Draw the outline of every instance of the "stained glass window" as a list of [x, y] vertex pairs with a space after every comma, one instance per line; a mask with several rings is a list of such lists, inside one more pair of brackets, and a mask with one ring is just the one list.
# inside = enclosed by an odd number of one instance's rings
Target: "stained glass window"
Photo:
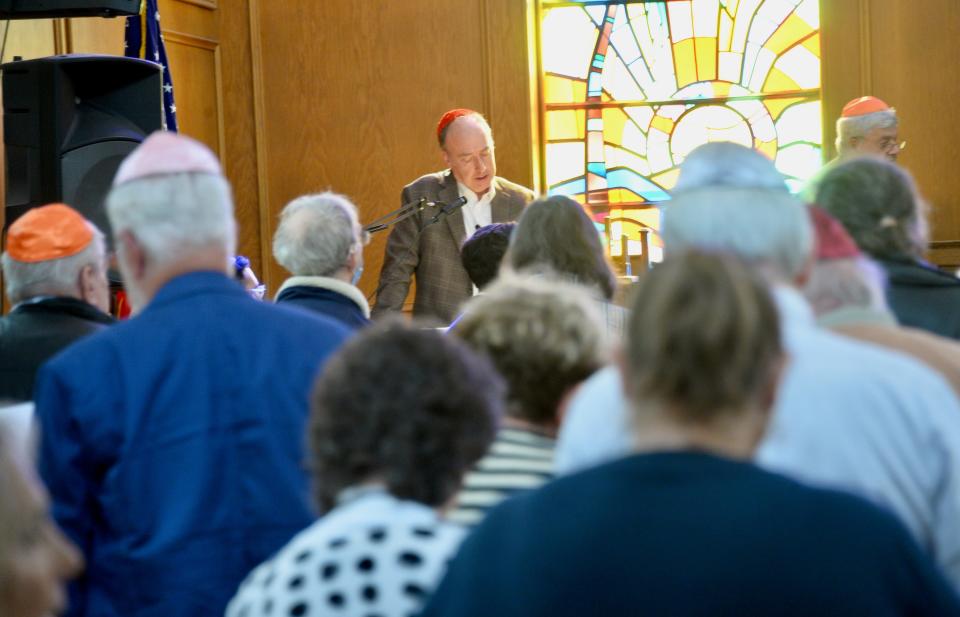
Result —
[[[542, 79], [544, 180], [550, 194], [566, 194], [589, 206], [598, 219], [610, 217], [611, 254], [617, 255], [624, 246], [632, 253], [638, 251], [641, 229], [657, 229], [660, 216], [654, 204], [667, 200], [678, 175], [678, 166], [692, 149], [709, 141], [732, 141], [757, 149], [771, 158], [795, 191], [821, 166], [819, 0], [712, 0], [580, 1], [540, 0], [539, 59]], [[651, 241], [650, 257], [657, 258], [658, 241]], [[628, 242], [612, 242], [624, 235]]]

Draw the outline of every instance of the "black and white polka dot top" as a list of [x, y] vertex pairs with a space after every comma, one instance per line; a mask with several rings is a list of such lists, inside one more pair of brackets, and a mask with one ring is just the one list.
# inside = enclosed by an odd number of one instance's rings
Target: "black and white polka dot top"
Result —
[[416, 614], [443, 574], [465, 533], [461, 527], [441, 520], [433, 509], [415, 502], [399, 500], [382, 490], [373, 490], [343, 503], [295, 537], [273, 558], [257, 567], [244, 581], [226, 611], [227, 617], [281, 617], [312, 616], [403, 617]]

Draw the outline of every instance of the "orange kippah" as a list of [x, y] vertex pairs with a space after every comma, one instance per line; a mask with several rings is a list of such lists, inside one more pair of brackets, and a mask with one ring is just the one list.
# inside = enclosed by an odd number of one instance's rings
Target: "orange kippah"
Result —
[[440, 139], [444, 129], [452, 123], [452, 122], [458, 118], [469, 115], [476, 114], [474, 110], [463, 108], [458, 108], [446, 112], [441, 118], [437, 126], [437, 134], [438, 140]]
[[57, 203], [31, 209], [12, 224], [7, 233], [7, 252], [10, 257], [21, 262], [33, 263], [72, 256], [77, 254], [86, 248], [93, 238], [93, 232], [90, 225], [78, 212], [66, 205]]
[[843, 108], [842, 113], [842, 117], [851, 117], [860, 116], [881, 111], [886, 111], [891, 109], [885, 102], [878, 98], [871, 96], [863, 96], [847, 103]]
[[859, 257], [861, 253], [855, 242], [841, 223], [823, 209], [812, 205], [809, 209], [814, 229], [817, 260], [849, 259]]

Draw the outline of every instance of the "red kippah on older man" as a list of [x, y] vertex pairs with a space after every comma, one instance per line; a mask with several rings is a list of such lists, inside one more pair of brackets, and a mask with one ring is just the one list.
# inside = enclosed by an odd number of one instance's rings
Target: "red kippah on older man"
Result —
[[843, 107], [841, 116], [837, 121], [837, 140], [836, 145], [839, 158], [843, 159], [858, 155], [871, 155], [882, 156], [894, 162], [906, 144], [899, 139], [898, 130], [899, 126], [896, 110], [879, 98], [872, 96], [864, 96], [850, 101]]

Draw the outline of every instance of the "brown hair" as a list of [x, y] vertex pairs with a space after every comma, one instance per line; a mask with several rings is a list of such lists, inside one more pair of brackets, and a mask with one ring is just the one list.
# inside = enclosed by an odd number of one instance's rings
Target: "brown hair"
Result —
[[553, 196], [536, 200], [525, 208], [513, 233], [506, 259], [511, 268], [519, 272], [526, 270], [548, 269], [559, 275], [572, 277], [578, 283], [596, 287], [609, 301], [616, 291], [616, 278], [606, 258], [597, 228], [579, 203], [565, 196]]
[[317, 499], [322, 510], [332, 509], [341, 490], [374, 479], [382, 480], [391, 495], [436, 507], [444, 504], [459, 488], [463, 474], [487, 451], [502, 412], [504, 387], [501, 379], [487, 359], [473, 352], [462, 342], [431, 329], [422, 329], [402, 323], [399, 319], [389, 319], [369, 327], [346, 343], [327, 363], [313, 390], [308, 434]]
[[464, 315], [451, 331], [474, 349], [490, 358], [507, 383], [507, 415], [541, 425], [549, 425], [556, 421], [556, 412], [565, 393], [601, 367], [605, 360], [604, 330], [600, 325], [594, 302], [582, 287], [571, 283], [540, 278], [514, 276], [501, 279], [466, 305]]
[[686, 423], [709, 423], [720, 416], [750, 408], [762, 394], [781, 355], [778, 316], [772, 300], [759, 276], [732, 255], [690, 251], [673, 255], [641, 279], [629, 322], [626, 353], [628, 393], [635, 402], [659, 404]]
[[877, 157], [860, 157], [835, 165], [819, 182], [815, 202], [841, 222], [860, 248], [877, 259], [906, 259], [922, 257], [927, 245], [927, 227], [924, 203], [920, 197], [910, 174], [894, 163]]

